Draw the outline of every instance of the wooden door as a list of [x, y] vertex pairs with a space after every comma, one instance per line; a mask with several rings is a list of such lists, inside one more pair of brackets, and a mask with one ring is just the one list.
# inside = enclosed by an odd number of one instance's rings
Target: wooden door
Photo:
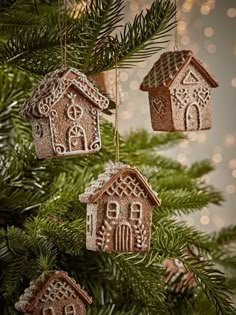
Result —
[[114, 248], [117, 252], [118, 251], [128, 252], [132, 250], [132, 236], [131, 227], [127, 224], [121, 224], [117, 226], [115, 232], [115, 244]]
[[200, 115], [200, 111], [198, 106], [196, 103], [192, 103], [186, 108], [185, 115], [185, 129], [188, 130], [199, 130], [200, 128], [201, 121], [199, 120], [201, 119]]

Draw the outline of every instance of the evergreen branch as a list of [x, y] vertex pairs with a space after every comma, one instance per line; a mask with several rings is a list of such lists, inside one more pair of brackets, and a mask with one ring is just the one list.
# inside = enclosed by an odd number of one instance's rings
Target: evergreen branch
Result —
[[216, 251], [219, 247], [223, 246], [228, 245], [232, 242], [236, 242], [236, 226], [231, 225], [231, 226], [226, 227], [222, 228], [219, 232], [214, 234], [213, 237], [213, 242], [215, 243], [215, 247]]
[[19, 109], [25, 100], [25, 98], [29, 96], [29, 92], [34, 84], [34, 79], [30, 78], [24, 73], [15, 70], [11, 68], [7, 70], [6, 68], [2, 68], [0, 72], [0, 84], [1, 88], [0, 105], [0, 111], [1, 109], [0, 118], [1, 131], [0, 134], [1, 140], [0, 151], [6, 150], [9, 146], [14, 144], [16, 142], [24, 144], [26, 142], [31, 141], [31, 133], [29, 128], [29, 124], [22, 119], [19, 115]]
[[67, 253], [69, 253], [77, 256], [81, 248], [84, 244], [84, 229], [85, 231], [84, 221], [78, 220], [71, 222], [66, 221], [62, 218], [54, 216], [50, 216], [46, 218], [39, 218], [35, 217], [33, 220], [28, 220], [25, 225], [26, 230], [29, 235], [33, 233], [37, 239], [47, 239], [47, 242], [52, 243], [58, 250]]
[[236, 227], [234, 226], [229, 226], [222, 229], [217, 233], [214, 234], [212, 240], [212, 254], [213, 260], [217, 263], [221, 265], [226, 269], [235, 270], [236, 268], [236, 256], [235, 252], [236, 248]]
[[160, 277], [164, 274], [162, 268], [158, 266], [157, 262], [159, 259], [155, 252], [156, 251], [151, 251], [149, 256], [146, 255], [144, 256], [136, 253], [132, 254], [126, 254], [124, 253], [111, 255], [107, 259], [113, 264], [117, 274], [121, 273], [125, 282], [133, 292], [132, 294], [134, 301], [129, 302], [134, 305], [142, 300], [143, 305], [146, 306], [152, 307], [161, 314], [167, 310], [164, 300], [165, 296], [163, 279]]
[[204, 160], [202, 161], [193, 163], [190, 168], [189, 167], [188, 173], [191, 177], [192, 178], [197, 178], [201, 177], [206, 174], [214, 170], [215, 169], [211, 162], [212, 161]]
[[91, 66], [91, 60], [96, 58], [96, 54], [94, 52], [97, 46], [98, 47], [103, 43], [118, 26], [116, 25], [122, 20], [123, 16], [121, 12], [123, 8], [123, 0], [94, 0], [96, 1], [91, 1], [90, 5], [86, 8], [87, 22], [89, 25], [86, 24], [86, 29], [91, 29], [91, 33], [86, 33], [86, 48], [83, 52], [84, 58], [82, 70], [83, 72], [88, 73], [89, 69]]
[[[120, 67], [132, 67], [134, 63], [140, 62], [156, 53], [163, 48], [163, 44], [167, 42], [164, 38], [168, 36], [167, 33], [174, 27], [175, 23], [170, 21], [173, 19], [175, 12], [175, 6], [170, 0], [157, 0], [152, 3], [151, 9], [147, 10], [146, 15], [144, 15], [143, 11], [138, 15], [136, 15], [133, 24], [129, 23], [125, 24], [122, 32], [116, 35], [112, 41], [104, 43], [103, 47], [99, 47], [96, 53], [96, 62], [90, 69], [89, 73], [94, 73], [111, 69], [117, 62]], [[119, 49], [115, 48], [119, 46]]]
[[179, 143], [181, 140], [185, 139], [185, 138], [184, 134], [178, 133], [174, 133], [152, 134], [148, 133], [148, 131], [144, 129], [136, 129], [132, 131], [125, 138], [125, 143], [128, 148], [133, 150], [134, 151], [145, 150], [157, 148], [159, 149], [165, 147], [163, 148], [167, 148], [174, 145]]
[[160, 191], [158, 194], [162, 201], [161, 208], [160, 206], [160, 211], [168, 215], [175, 213], [181, 214], [182, 213], [188, 214], [192, 212], [207, 206], [210, 202], [211, 203], [219, 205], [223, 200], [222, 195], [218, 192], [210, 188], [211, 189], [206, 188], [202, 188], [201, 190], [190, 191], [181, 189], [177, 190]]
[[[183, 166], [178, 169], [171, 169], [173, 168], [165, 169], [158, 169], [156, 175], [152, 171], [152, 175], [149, 179], [153, 186], [158, 188], [155, 190], [164, 189], [169, 190], [180, 189], [180, 188], [191, 191], [194, 187], [198, 186], [200, 191], [202, 186], [204, 187], [204, 183], [199, 182], [198, 178], [206, 174], [211, 171], [212, 171], [212, 167], [209, 161], [200, 161], [202, 162], [197, 162], [193, 164], [190, 168]], [[212, 189], [209, 185], [209, 187], [206, 186], [204, 189], [211, 191]], [[173, 182], [173, 177], [175, 179]]]
[[218, 269], [217, 271], [211, 261], [202, 261], [204, 260], [199, 261], [194, 258], [189, 258], [183, 261], [185, 266], [189, 271], [193, 272], [195, 279], [197, 283], [203, 290], [208, 298], [213, 304], [215, 307], [217, 314], [231, 315], [235, 314], [236, 310], [234, 307], [230, 297], [231, 292], [230, 291], [226, 284], [225, 278], [222, 273]]
[[170, 304], [170, 314], [173, 315], [187, 315], [191, 314], [198, 315], [216, 315], [216, 311], [215, 310], [214, 305], [212, 305], [205, 295], [200, 289], [201, 288], [196, 288], [190, 292], [189, 293], [185, 292], [182, 294], [171, 294], [169, 298], [168, 297], [168, 301]]
[[[177, 222], [173, 219], [168, 218], [160, 216], [159, 210], [153, 212], [153, 223], [154, 231], [152, 236], [157, 242], [156, 248], [160, 247], [158, 243], [162, 241], [162, 239], [170, 239], [170, 242], [174, 242], [182, 244], [178, 247], [181, 249], [185, 246], [195, 246], [199, 250], [203, 250], [209, 253], [211, 246], [211, 240], [209, 236], [205, 233], [199, 231], [195, 228], [187, 225], [183, 222]], [[173, 257], [179, 256], [177, 252], [177, 254], [167, 255]], [[165, 235], [166, 232], [171, 234], [169, 237]], [[158, 231], [165, 234], [161, 236]], [[177, 247], [178, 246], [172, 246]]]
[[[74, 20], [68, 16], [67, 20], [68, 26], [66, 31], [67, 35], [67, 41], [68, 61], [71, 66], [75, 66], [82, 69], [87, 73], [95, 73], [111, 69], [115, 64], [115, 58], [121, 66], [128, 66], [133, 63], [144, 59], [159, 51], [162, 47], [156, 46], [156, 42], [163, 43], [160, 39], [165, 37], [174, 24], [170, 22], [174, 15], [175, 8], [170, 0], [155, 1], [144, 17], [142, 11], [135, 19], [133, 25], [126, 24], [123, 32], [119, 37], [117, 34], [112, 43], [109, 40], [104, 43], [103, 39], [109, 35], [116, 27], [121, 18], [121, 12], [120, 14], [122, 0], [116, 1], [108, 0], [102, 7], [100, 16], [91, 3], [91, 13], [88, 9], [81, 15], [79, 20]], [[8, 42], [3, 44], [0, 48], [1, 64], [12, 64], [29, 71], [33, 73], [44, 74], [55, 69], [60, 63], [59, 43], [60, 43], [58, 26], [54, 22], [49, 20], [47, 23], [39, 28], [22, 28], [20, 32], [14, 35]], [[114, 41], [119, 48], [119, 54], [114, 47]], [[91, 55], [94, 62], [89, 62]], [[112, 10], [108, 13], [109, 8]], [[99, 2], [103, 0], [95, 0]]]

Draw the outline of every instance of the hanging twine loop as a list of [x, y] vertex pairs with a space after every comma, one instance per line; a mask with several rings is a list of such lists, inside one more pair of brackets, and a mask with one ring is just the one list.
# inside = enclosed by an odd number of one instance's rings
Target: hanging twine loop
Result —
[[107, 40], [108, 41], [107, 44], [111, 49], [112, 46], [113, 50], [115, 63], [115, 71], [114, 76], [115, 76], [114, 80], [115, 84], [115, 118], [114, 137], [115, 157], [115, 162], [119, 162], [120, 160], [120, 146], [119, 127], [119, 114], [118, 95], [118, 74], [119, 76], [118, 69], [118, 59], [117, 57], [119, 49], [118, 43], [116, 42], [114, 38], [110, 37], [108, 37]]
[[179, 41], [178, 25], [179, 20], [178, 11], [178, 0], [175, 0], [175, 10], [176, 8], [175, 15], [175, 40], [174, 51], [178, 51], [180, 50]]
[[119, 162], [120, 158], [119, 137], [119, 118], [118, 93], [118, 75], [117, 60], [117, 56], [115, 56], [115, 106], [116, 104], [115, 113], [115, 131], [114, 136], [115, 154], [115, 161], [118, 162]]
[[67, 29], [66, 31], [67, 25], [67, 0], [64, 0], [62, 3], [61, 0], [58, 0], [58, 22], [59, 32], [60, 46], [61, 60], [61, 64], [63, 68], [66, 68], [67, 66], [67, 48], [66, 50], [67, 42]]

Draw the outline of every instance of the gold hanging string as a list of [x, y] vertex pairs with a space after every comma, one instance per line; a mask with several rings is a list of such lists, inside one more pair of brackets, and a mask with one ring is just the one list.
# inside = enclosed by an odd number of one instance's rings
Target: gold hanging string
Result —
[[[61, 60], [61, 64], [63, 68], [67, 67], [67, 52], [66, 48], [67, 42], [67, 34], [66, 30], [67, 26], [67, 0], [64, 0], [64, 10], [63, 9], [62, 11], [63, 3], [61, 3], [61, 0], [58, 0], [58, 22], [59, 32], [60, 42]], [[64, 11], [63, 18], [62, 19], [62, 15], [63, 11]]]
[[180, 50], [179, 43], [178, 25], [178, 0], [175, 0], [175, 10], [176, 8], [175, 15], [175, 42], [174, 49], [175, 51]]
[[119, 118], [118, 101], [118, 77], [117, 60], [117, 56], [115, 56], [115, 107], [115, 130], [114, 137], [115, 155], [115, 161], [118, 162], [119, 162], [120, 158], [119, 141]]
[[64, 11], [65, 9], [64, 14], [64, 66], [66, 69], [67, 65], [67, 47], [66, 49], [67, 43], [67, 0], [64, 0]]
[[64, 66], [64, 62], [63, 45], [63, 40], [62, 27], [61, 12], [62, 14], [61, 9], [61, 2], [62, 1], [58, 0], [58, 19], [59, 35], [60, 45], [61, 61], [62, 68]]

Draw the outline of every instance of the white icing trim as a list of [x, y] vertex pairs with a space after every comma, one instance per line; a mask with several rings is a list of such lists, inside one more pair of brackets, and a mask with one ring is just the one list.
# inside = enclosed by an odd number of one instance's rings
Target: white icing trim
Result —
[[[185, 85], [192, 85], [197, 84], [199, 83], [199, 79], [198, 78], [194, 73], [192, 70], [189, 70], [184, 78], [183, 77], [182, 83]], [[191, 78], [193, 78], [197, 81], [192, 82], [191, 83]]]

